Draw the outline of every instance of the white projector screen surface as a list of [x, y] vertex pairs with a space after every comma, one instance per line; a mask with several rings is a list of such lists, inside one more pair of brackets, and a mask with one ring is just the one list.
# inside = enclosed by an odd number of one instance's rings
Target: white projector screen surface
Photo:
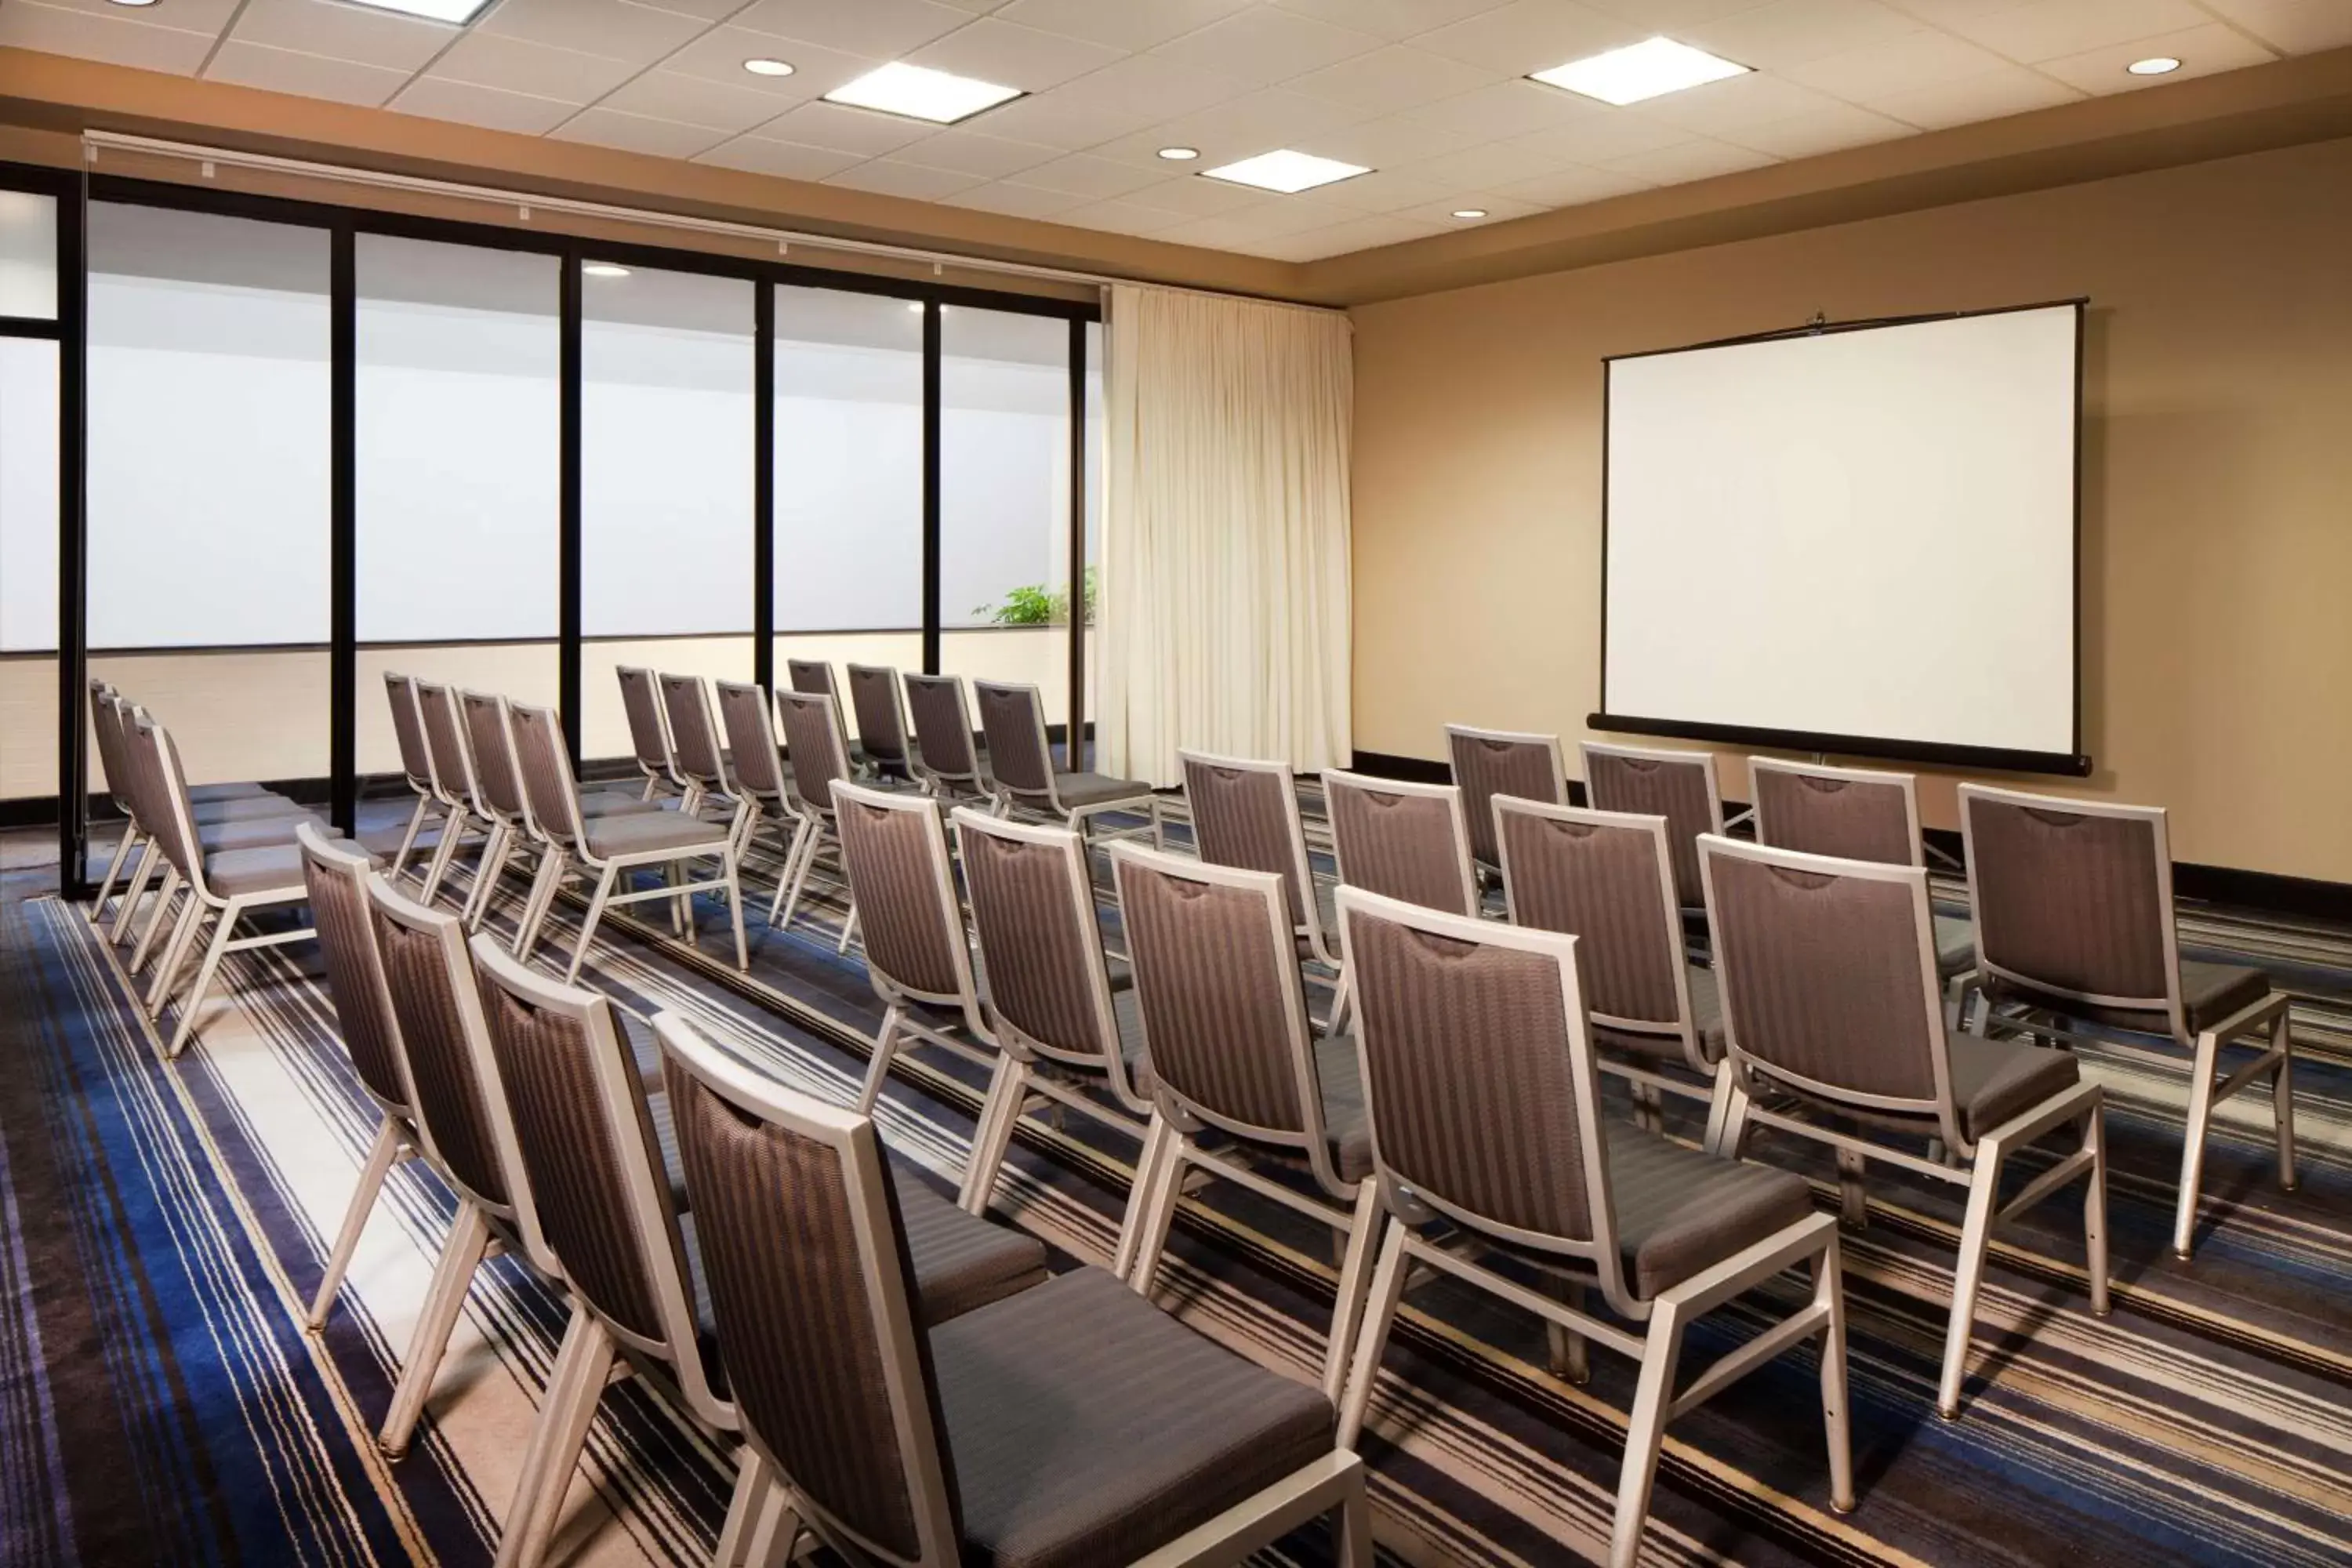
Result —
[[1602, 707], [1609, 719], [1873, 741], [1890, 747], [1968, 748], [2070, 755], [2074, 752], [2078, 306], [2070, 304], [1654, 353], [1609, 361]]

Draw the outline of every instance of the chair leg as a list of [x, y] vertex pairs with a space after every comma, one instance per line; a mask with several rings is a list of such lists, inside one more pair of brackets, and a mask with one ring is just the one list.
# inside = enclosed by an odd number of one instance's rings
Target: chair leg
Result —
[[1008, 1054], [1000, 1054], [975, 1133], [969, 1167], [959, 1200], [960, 1205], [975, 1215], [985, 1215], [1026, 1093], [1027, 1073], [1022, 1064]]
[[[157, 1016], [167, 994], [169, 980], [175, 977], [184, 959], [185, 950], [202, 919], [205, 906], [192, 895], [171, 923], [171, 933], [155, 973], [150, 976], [146, 990], [140, 997], [142, 1006], [151, 1018]], [[163, 908], [159, 906], [157, 921], [152, 924], [147, 937], [142, 938], [142, 948], [163, 923]]]
[[460, 919], [467, 931], [478, 931], [495, 900], [497, 890], [511, 855], [513, 830], [505, 823], [494, 821], [477, 868], [475, 882]]
[[109, 942], [119, 946], [132, 921], [134, 913], [158, 864], [164, 858], [156, 841], [151, 837], [142, 847], [130, 882], [127, 886], [107, 934]]
[[567, 984], [575, 983], [590, 949], [596, 927], [599, 922], [618, 875], [616, 868], [608, 864], [601, 872], [598, 884], [583, 920], [582, 930], [564, 976]]
[[1867, 1228], [1869, 1222], [1868, 1196], [1865, 1184], [1866, 1159], [1859, 1151], [1840, 1146], [1834, 1152], [1841, 1190], [1841, 1222], [1856, 1230]]
[[1815, 1303], [1826, 1308], [1828, 1320], [1820, 1353], [1820, 1382], [1832, 1480], [1831, 1509], [1841, 1515], [1852, 1512], [1854, 1505], [1841, 1239], [1833, 1229], [1828, 1235], [1825, 1249], [1815, 1264]]
[[1671, 1406], [1684, 1328], [1676, 1301], [1663, 1299], [1654, 1304], [1633, 1408], [1631, 1414], [1616, 1503], [1610, 1561], [1612, 1568], [1635, 1568], [1654, 1485], [1657, 1462]]
[[740, 858], [731, 852], [724, 859], [724, 881], [739, 973], [748, 973], [749, 955], [742, 905]]
[[2110, 1314], [2106, 1208], [2106, 1161], [2103, 1094], [2095, 1098], [2084, 1121], [2083, 1146], [2094, 1154], [2084, 1198], [2084, 1227], [2089, 1292], [2093, 1313], [2103, 1319]]
[[[1555, 1375], [1579, 1387], [1588, 1384], [1591, 1377], [1590, 1342], [1586, 1336], [1565, 1324], [1547, 1319], [1547, 1346], [1550, 1371]], [[1580, 1281], [1556, 1279], [1552, 1282], [1558, 1299], [1571, 1307], [1581, 1310], [1584, 1301], [1584, 1289]]]
[[2296, 1171], [2292, 1080], [2292, 1041], [2289, 1013], [2283, 1008], [2272, 1025], [2273, 1047], [2280, 1056], [2274, 1070], [2273, 1094], [2276, 1131], [2278, 1184], [2282, 1190], [2294, 1192], [2299, 1184]]
[[[898, 1047], [898, 1039], [903, 1028], [904, 1008], [894, 1004], [887, 1011], [869, 1061], [856, 1106], [859, 1115], [871, 1115], [887, 1080], [889, 1068]], [[985, 1124], [987, 1111], [983, 1109], [980, 1123]]]
[[1731, 1075], [1728, 1068], [1718, 1063], [1709, 1097], [1708, 1107], [1701, 1145], [1703, 1151], [1711, 1153], [1719, 1152], [1730, 1110]]
[[781, 929], [780, 917], [796, 880], [801, 858], [808, 845], [812, 826], [803, 818], [796, 818], [789, 838], [774, 896], [769, 910], [767, 922], [772, 931]]
[[1955, 1268], [1952, 1303], [1937, 1400], [1938, 1414], [1947, 1421], [1957, 1419], [1977, 1296], [1988, 1252], [2005, 1152], [1997, 1140], [1987, 1138], [1978, 1142], [1962, 1235]]
[[802, 1521], [787, 1489], [772, 1479], [744, 1556], [745, 1568], [785, 1568], [793, 1559], [793, 1549], [801, 1534]]
[[402, 841], [387, 872], [388, 880], [396, 884], [402, 875], [409, 856], [413, 851], [427, 815], [428, 799], [420, 794], [406, 826]]
[[461, 809], [452, 809], [445, 818], [442, 836], [426, 865], [423, 874], [419, 901], [428, 906], [434, 902], [439, 888], [458, 851], [467, 815]]
[[1134, 1266], [1141, 1220], [1167, 1145], [1173, 1134], [1164, 1117], [1155, 1110], [1150, 1118], [1110, 1266], [1112, 1273], [1122, 1279], [1130, 1278]]
[[747, 1443], [739, 1450], [737, 1477], [712, 1560], [713, 1568], [738, 1568], [743, 1563], [750, 1541], [767, 1505], [773, 1485], [766, 1461]]
[[1371, 1266], [1383, 1217], [1375, 1181], [1367, 1178], [1360, 1183], [1344, 1255], [1336, 1281], [1334, 1314], [1328, 1341], [1323, 1377], [1323, 1391], [1336, 1409], [1342, 1397], [1348, 1365], [1370, 1281]]
[[549, 844], [543, 848], [541, 863], [516, 933], [513, 952], [519, 963], [528, 963], [536, 947], [540, 933], [570, 865], [568, 853]]
[[612, 1339], [588, 1310], [575, 1306], [541, 1407], [514, 1498], [503, 1524], [495, 1568], [533, 1568], [543, 1554], [615, 1354]]
[[2176, 1257], [2187, 1261], [2192, 1250], [2206, 1141], [2212, 1110], [2220, 1041], [2210, 1031], [2200, 1033], [2195, 1044], [2191, 1070], [2192, 1078], [2186, 1125], [2182, 1169], [2178, 1197], [2173, 1247]]
[[845, 954], [849, 945], [857, 930], [858, 922], [857, 908], [853, 895], [846, 912], [836, 945], [836, 954]]
[[1186, 1165], [1183, 1138], [1171, 1128], [1160, 1149], [1147, 1183], [1142, 1188], [1131, 1248], [1133, 1256], [1126, 1278], [1138, 1293], [1148, 1299], [1153, 1290], [1171, 1227], [1175, 1204], [1181, 1191]]
[[106, 902], [111, 895], [117, 879], [123, 869], [138, 836], [132, 825], [126, 820], [124, 826], [100, 887], [90, 907], [89, 917], [93, 924], [100, 923]]
[[795, 870], [788, 885], [782, 888], [782, 910], [780, 919], [772, 915], [771, 925], [779, 930], [788, 929], [819, 852], [822, 831], [814, 823], [805, 824], [801, 836], [801, 852]]
[[166, 1055], [176, 1059], [194, 1036], [198, 1018], [209, 991], [234, 935], [242, 907], [233, 900], [218, 916], [216, 929], [193, 984], [182, 1005], [179, 1019]]
[[152, 950], [152, 945], [165, 923], [166, 913], [184, 884], [176, 868], [167, 867], [149, 916], [134, 948], [129, 967], [131, 973], [137, 973], [142, 970]]
[[1355, 1485], [1350, 1488], [1332, 1514], [1332, 1560], [1337, 1568], [1374, 1568], [1373, 1537], [1368, 1493], [1363, 1469], [1359, 1468]]
[[390, 1170], [399, 1158], [403, 1142], [396, 1121], [388, 1113], [383, 1116], [331, 1252], [320, 1283], [308, 1312], [306, 1325], [312, 1333], [321, 1329], [331, 1308], [359, 1239]]
[[[1749, 1099], [1734, 1081], [1728, 1086], [1722, 1122], [1717, 1135], [1714, 1152], [1726, 1158], [1737, 1160], [1743, 1158], [1746, 1140], [1749, 1131], [1748, 1119]], [[1730, 1069], [1726, 1066], [1718, 1068], [1719, 1081], [1729, 1080]]]
[[1386, 1342], [1402, 1299], [1405, 1279], [1407, 1229], [1401, 1222], [1389, 1225], [1368, 1297], [1365, 1321], [1358, 1340], [1338, 1423], [1336, 1444], [1339, 1448], [1354, 1451], [1365, 1423]]
[[474, 1204], [461, 1200], [436, 1265], [431, 1282], [416, 1320], [385, 1420], [377, 1440], [380, 1450], [390, 1458], [404, 1454], [425, 1403], [476, 1274], [487, 1253], [490, 1234], [486, 1217]]

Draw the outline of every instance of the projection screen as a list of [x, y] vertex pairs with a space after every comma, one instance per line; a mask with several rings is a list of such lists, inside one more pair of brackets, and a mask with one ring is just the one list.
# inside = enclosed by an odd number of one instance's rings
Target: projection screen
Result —
[[2025, 771], [2083, 773], [2077, 701], [2077, 487], [2082, 301], [1932, 319], [1817, 330], [1607, 360], [1601, 711], [1592, 728]]

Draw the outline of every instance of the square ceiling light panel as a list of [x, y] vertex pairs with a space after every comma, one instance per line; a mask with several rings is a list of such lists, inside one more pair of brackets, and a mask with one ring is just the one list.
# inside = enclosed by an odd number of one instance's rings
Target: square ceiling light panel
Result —
[[1367, 167], [1286, 149], [1274, 151], [1202, 172], [1202, 176], [1286, 195], [1328, 184], [1370, 172]]
[[1024, 95], [1021, 89], [894, 61], [822, 95], [826, 101], [883, 111], [938, 124], [951, 124]]
[[467, 24], [488, 6], [488, 0], [353, 0], [356, 4], [371, 8], [431, 20], [457, 24]]
[[1530, 79], [1621, 107], [1748, 72], [1751, 68], [1660, 36], [1642, 42], [1532, 74]]

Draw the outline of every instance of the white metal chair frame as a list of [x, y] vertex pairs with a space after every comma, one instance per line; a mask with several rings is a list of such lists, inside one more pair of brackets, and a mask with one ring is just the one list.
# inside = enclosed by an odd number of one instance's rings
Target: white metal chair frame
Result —
[[[666, 786], [684, 796], [688, 789], [677, 766], [677, 755], [656, 671], [648, 667], [615, 666], [616, 677], [623, 685], [625, 715], [631, 730], [633, 759], [646, 780], [639, 799], [647, 802], [656, 801]], [[633, 684], [639, 686], [650, 710], [652, 735], [642, 734], [643, 723], [631, 709], [627, 697]], [[657, 755], [647, 756], [649, 746]]]
[[[1580, 995], [1572, 937], [1454, 915], [1344, 887], [1339, 895], [1342, 944], [1352, 955], [1351, 917], [1363, 913], [1453, 941], [1507, 948], [1549, 958], [1557, 965], [1571, 1049], [1570, 1059], [1581, 1137], [1583, 1188], [1592, 1237], [1582, 1241], [1519, 1229], [1454, 1206], [1406, 1184], [1381, 1155], [1378, 1107], [1369, 1073], [1365, 1082], [1377, 1187], [1390, 1215], [1340, 1416], [1340, 1444], [1352, 1448], [1365, 1422], [1388, 1336], [1412, 1264], [1445, 1273], [1636, 1361], [1641, 1368], [1619, 1485], [1610, 1561], [1613, 1568], [1634, 1568], [1665, 1426], [1761, 1364], [1817, 1333], [1824, 1334], [1820, 1372], [1834, 1511], [1854, 1508], [1850, 1446], [1841, 1247], [1835, 1219], [1817, 1212], [1645, 1300], [1630, 1289], [1620, 1247], [1596, 1074]], [[1811, 1265], [1813, 1287], [1809, 1303], [1715, 1362], [1678, 1394], [1674, 1391], [1686, 1326], [1699, 1315], [1801, 1263]], [[1647, 1330], [1639, 1335], [1527, 1286], [1418, 1233], [1433, 1217], [1590, 1274], [1618, 1317]]]
[[[1827, 1145], [1838, 1156], [1844, 1217], [1855, 1226], [1866, 1223], [1868, 1205], [1862, 1184], [1867, 1161], [1880, 1161], [1918, 1176], [1966, 1187], [1968, 1194], [1937, 1396], [1937, 1413], [1946, 1420], [1957, 1419], [1977, 1297], [1993, 1230], [2085, 1174], [2084, 1219], [2089, 1297], [2094, 1314], [2105, 1318], [2109, 1309], [2105, 1212], [2105, 1152], [2103, 1092], [2097, 1083], [2084, 1079], [1971, 1139], [1962, 1130], [1954, 1094], [1925, 868], [1803, 854], [1707, 835], [1700, 840], [1702, 875], [1708, 891], [1710, 938], [1723, 996], [1729, 1104], [1716, 1142], [1717, 1152], [1738, 1159], [1754, 1129], [1764, 1126]], [[1795, 872], [1906, 885], [1910, 890], [1924, 1020], [1936, 1088], [1932, 1100], [1864, 1094], [1805, 1079], [1749, 1055], [1739, 1040], [1732, 995], [1743, 979], [1717, 933], [1715, 864], [1731, 857]], [[1818, 1103], [1849, 1106], [1928, 1121], [1955, 1163], [1909, 1152], [1883, 1139], [1847, 1132], [1806, 1118], [1774, 1090], [1782, 1086]], [[2057, 1128], [2078, 1126], [2081, 1142], [2004, 1204], [1999, 1197], [2006, 1160]]]
[[[2262, 999], [2198, 1032], [2189, 1030], [2181, 993], [2178, 929], [2166, 809], [2024, 794], [1963, 783], [1958, 795], [1972, 909], [1982, 910], [1977, 885], [1979, 868], [1971, 828], [1971, 806], [1979, 799], [2050, 812], [2146, 823], [2153, 837], [2157, 908], [2163, 911], [2160, 934], [2168, 992], [2161, 997], [2118, 997], [2074, 992], [2009, 970], [1986, 959], [1980, 940], [1978, 975], [2008, 979], [2038, 991], [2103, 1007], [2164, 1014], [2176, 1045], [2192, 1054], [2191, 1079], [2172, 1247], [2176, 1257], [2186, 1261], [2192, 1252], [2205, 1150], [2214, 1108], [2269, 1073], [2275, 1122], [2277, 1182], [2283, 1191], [2296, 1189], [2292, 1068], [2291, 999], [2274, 987]], [[2265, 1031], [2269, 1041], [2254, 1057], [2223, 1077], [2217, 1077], [2221, 1046]], [[2036, 1027], [2066, 1037], [2100, 1039], [2095, 1024], [2088, 1027], [2046, 1020]], [[1979, 997], [1985, 1027], [2008, 1021]]]

